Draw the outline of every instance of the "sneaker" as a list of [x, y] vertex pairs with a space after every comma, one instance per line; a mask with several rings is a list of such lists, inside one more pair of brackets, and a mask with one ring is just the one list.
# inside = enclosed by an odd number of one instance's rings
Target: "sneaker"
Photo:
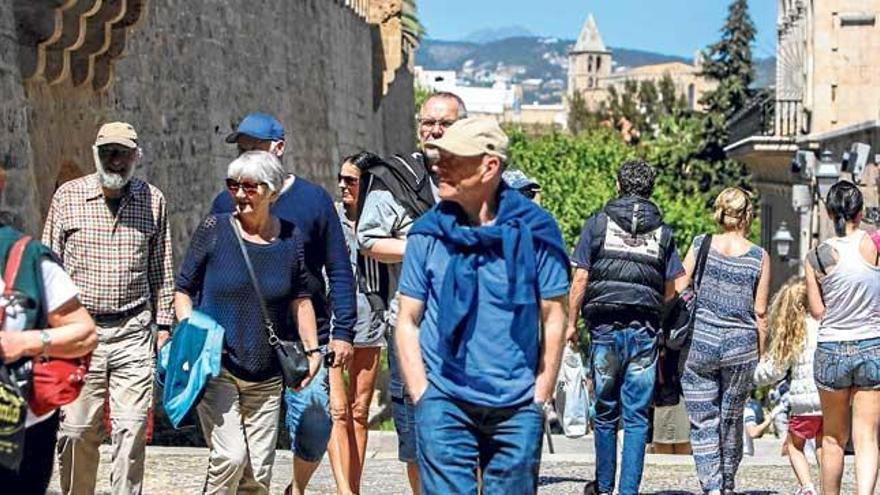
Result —
[[612, 495], [611, 493], [599, 492], [597, 486], [597, 481], [591, 481], [585, 486], [584, 491], [584, 495]]
[[811, 486], [807, 486], [809, 487], [803, 487], [798, 489], [795, 493], [795, 495], [818, 495], [818, 494], [815, 490], [815, 488]]

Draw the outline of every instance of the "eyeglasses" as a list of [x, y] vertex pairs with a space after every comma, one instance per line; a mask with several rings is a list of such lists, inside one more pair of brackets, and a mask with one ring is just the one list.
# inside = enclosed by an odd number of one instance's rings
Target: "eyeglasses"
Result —
[[104, 145], [97, 148], [99, 156], [102, 161], [111, 160], [118, 158], [129, 158], [135, 151], [135, 149], [121, 146]]
[[425, 119], [419, 119], [419, 123], [421, 127], [428, 128], [433, 128], [439, 125], [441, 129], [445, 130], [455, 123], [455, 120], [447, 120]]
[[253, 196], [257, 194], [259, 190], [259, 186], [265, 183], [259, 183], [239, 182], [232, 178], [228, 178], [225, 180], [227, 189], [232, 195], [236, 195], [239, 189], [243, 190], [247, 196]]
[[344, 182], [346, 187], [350, 187], [359, 184], [359, 177], [347, 176], [342, 174], [338, 174], [337, 179], [338, 182]]

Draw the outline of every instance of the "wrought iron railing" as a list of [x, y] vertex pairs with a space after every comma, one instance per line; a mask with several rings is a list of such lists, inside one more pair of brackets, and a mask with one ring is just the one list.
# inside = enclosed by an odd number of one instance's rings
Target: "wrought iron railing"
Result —
[[775, 92], [772, 88], [759, 91], [745, 107], [728, 118], [727, 123], [729, 134], [729, 142], [734, 143], [752, 136], [762, 136], [793, 137], [802, 132], [803, 122], [802, 100], [790, 98], [777, 98]]

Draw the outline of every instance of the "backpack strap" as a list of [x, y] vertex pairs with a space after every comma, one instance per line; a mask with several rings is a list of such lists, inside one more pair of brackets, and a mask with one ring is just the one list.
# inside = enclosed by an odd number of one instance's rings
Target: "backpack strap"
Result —
[[[20, 267], [24, 252], [31, 238], [30, 236], [21, 236], [13, 245], [10, 250], [5, 264], [3, 280], [4, 282], [4, 296], [10, 296], [14, 290], [14, 284]], [[5, 324], [6, 316], [6, 305], [0, 305], [0, 331]]]

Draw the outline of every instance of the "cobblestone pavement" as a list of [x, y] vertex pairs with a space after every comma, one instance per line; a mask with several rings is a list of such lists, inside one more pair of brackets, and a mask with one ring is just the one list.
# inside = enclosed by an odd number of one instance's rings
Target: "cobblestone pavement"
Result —
[[[192, 448], [149, 447], [148, 452], [144, 492], [148, 495], [159, 494], [182, 494], [199, 493], [204, 477], [208, 450]], [[586, 442], [575, 444], [562, 439], [556, 441], [558, 454], [545, 454], [542, 463], [539, 494], [581, 494], [585, 483], [594, 477], [593, 459]], [[746, 494], [793, 494], [795, 486], [794, 476], [786, 460], [769, 453], [775, 443], [767, 442], [766, 455], [746, 459], [739, 472], [737, 489]], [[370, 457], [367, 461], [362, 490], [363, 494], [408, 494], [405, 474], [393, 451], [393, 435], [386, 434], [371, 440]], [[672, 456], [648, 455], [642, 489], [644, 493], [669, 495], [699, 493], [699, 488], [689, 456]], [[282, 494], [284, 485], [291, 479], [291, 454], [287, 451], [278, 451], [273, 477], [272, 493]], [[310, 494], [335, 494], [335, 486], [326, 456], [310, 485]], [[104, 445], [97, 494], [109, 494], [109, 449]], [[847, 457], [847, 471], [841, 493], [854, 493], [854, 483], [852, 477], [852, 457]], [[49, 494], [59, 494], [57, 478], [51, 483]], [[581, 452], [572, 451], [575, 446], [582, 447]]]

